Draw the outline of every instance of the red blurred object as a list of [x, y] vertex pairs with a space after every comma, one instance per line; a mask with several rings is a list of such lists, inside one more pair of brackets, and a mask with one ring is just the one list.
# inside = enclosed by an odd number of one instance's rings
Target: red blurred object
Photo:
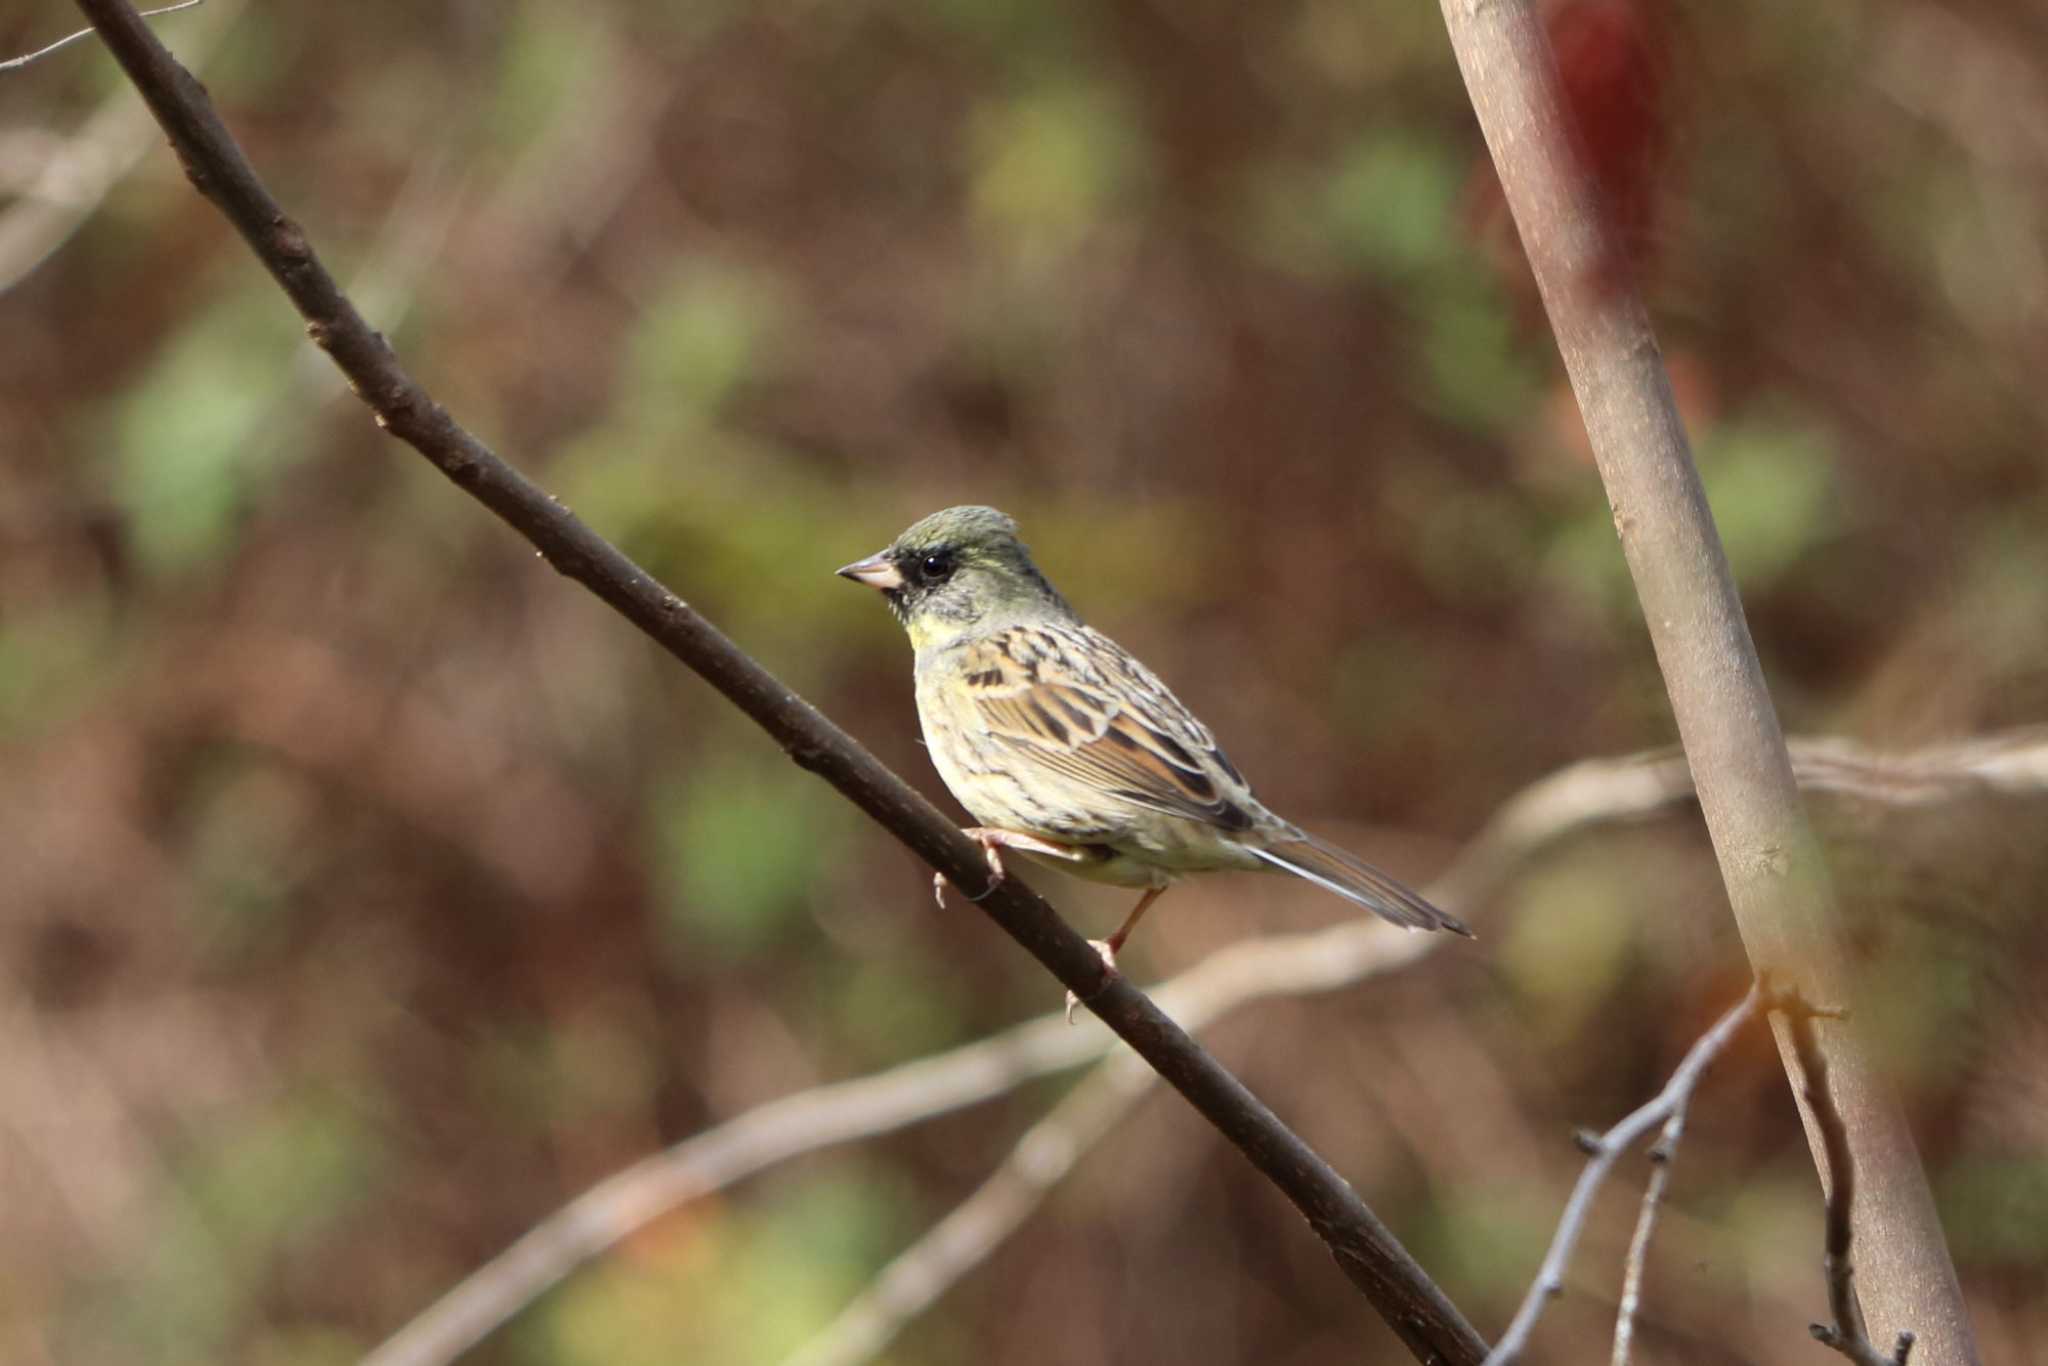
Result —
[[1665, 28], [1661, 4], [1653, 0], [1568, 0], [1547, 9], [1546, 24], [1562, 81], [1564, 99], [1576, 125], [1581, 149], [1603, 196], [1612, 243], [1629, 265], [1644, 266], [1653, 243], [1653, 222], [1668, 140]]
[[[1655, 219], [1668, 160], [1671, 120], [1666, 8], [1661, 0], [1560, 0], [1544, 7], [1544, 20], [1561, 79], [1562, 93], [1587, 168], [1600, 191], [1613, 258], [1604, 274], [1612, 280], [1640, 272], [1649, 264], [1656, 238]], [[1474, 222], [1483, 236], [1491, 236], [1502, 224], [1504, 202], [1490, 164], [1477, 169], [1474, 190]]]

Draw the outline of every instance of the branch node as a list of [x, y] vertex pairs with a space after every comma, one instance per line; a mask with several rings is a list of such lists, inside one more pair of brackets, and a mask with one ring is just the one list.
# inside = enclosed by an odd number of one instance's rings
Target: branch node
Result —
[[1573, 1132], [1572, 1141], [1581, 1152], [1589, 1156], [1598, 1156], [1604, 1151], [1605, 1143], [1602, 1136], [1589, 1128], [1580, 1127]]
[[292, 219], [282, 214], [274, 215], [271, 225], [272, 250], [292, 264], [302, 265], [312, 259], [312, 250], [302, 227]]

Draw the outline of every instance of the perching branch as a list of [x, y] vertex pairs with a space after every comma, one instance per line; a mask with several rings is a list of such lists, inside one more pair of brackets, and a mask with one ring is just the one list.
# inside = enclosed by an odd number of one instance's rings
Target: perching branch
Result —
[[[1782, 734], [1642, 302], [1607, 239], [1597, 188], [1579, 160], [1546, 38], [1529, 0], [1441, 0], [1450, 37], [1574, 389], [1660, 666], [1738, 926], [1754, 970], [1809, 1000], [1854, 1003], [1828, 873], [1801, 807]], [[1912, 1139], [1860, 1026], [1837, 1020], [1820, 1032], [1857, 1166], [1871, 1195], [1854, 1210], [1872, 1319], [1897, 1329], [1914, 1324], [1938, 1366], [1971, 1364], [1977, 1357], [1961, 1294]], [[1814, 1117], [1803, 1112], [1815, 1161], [1826, 1156]], [[1788, 1079], [1798, 1068], [1783, 1027], [1777, 1036]]]
[[[584, 584], [722, 693], [773, 737], [800, 766], [815, 772], [968, 894], [979, 894], [988, 879], [980, 851], [942, 813], [690, 608], [459, 425], [401, 366], [385, 340], [364, 321], [319, 261], [305, 233], [272, 198], [217, 116], [202, 86], [173, 59], [125, 0], [79, 0], [79, 5], [163, 126], [194, 185], [228, 217], [307, 321], [308, 335], [332, 357], [381, 426], [411, 446], [533, 544], [555, 569]], [[1166, 1078], [1290, 1199], [1325, 1241], [1340, 1266], [1419, 1360], [1470, 1364], [1484, 1355], [1484, 1342], [1343, 1179], [1143, 994], [1107, 970], [1093, 949], [1015, 876], [976, 903]]]
[[1580, 1139], [1589, 1159], [1568, 1201], [1538, 1274], [1509, 1326], [1486, 1359], [1485, 1366], [1505, 1366], [1520, 1359], [1536, 1322], [1548, 1303], [1563, 1292], [1565, 1273], [1599, 1188], [1621, 1156], [1655, 1126], [1666, 1126], [1653, 1157], [1661, 1153], [1660, 1166], [1667, 1163], [1691, 1097], [1706, 1069], [1757, 1010], [1761, 989], [1755, 986], [1693, 1045], [1661, 1093], [1602, 1134], [1582, 1134]]
[[[779, 1097], [635, 1163], [575, 1198], [474, 1271], [365, 1359], [363, 1366], [446, 1366], [584, 1263], [680, 1205], [800, 1155], [898, 1129], [1011, 1092], [1025, 1082], [1097, 1060], [1111, 1043], [1097, 1030], [1066, 1028], [1055, 1013], [979, 1041], [869, 1075]], [[1507, 802], [1423, 894], [1437, 903], [1483, 906], [1529, 858], [1565, 839], [1602, 823], [1645, 819], [1691, 799], [1694, 789], [1681, 755], [1661, 750], [1573, 764], [1528, 785]], [[1440, 937], [1394, 934], [1373, 916], [1306, 934], [1266, 936], [1236, 942], [1151, 992], [1161, 1007], [1193, 1033], [1258, 1000], [1339, 990], [1396, 970], [1442, 947]], [[1839, 739], [1792, 739], [1793, 764], [1803, 786], [1881, 803], [1919, 805], [1980, 792], [2048, 792], [2048, 730], [2036, 726], [1888, 755]], [[1676, 1111], [1651, 1153], [1657, 1157], [1631, 1251], [1616, 1336], [1616, 1366], [1625, 1361], [1650, 1227], [1678, 1137]]]

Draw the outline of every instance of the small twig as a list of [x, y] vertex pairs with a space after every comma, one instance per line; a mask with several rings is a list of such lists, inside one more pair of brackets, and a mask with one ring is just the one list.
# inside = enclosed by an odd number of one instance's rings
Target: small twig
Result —
[[1590, 1156], [1561, 1217], [1555, 1235], [1535, 1279], [1509, 1327], [1486, 1358], [1484, 1366], [1503, 1366], [1519, 1359], [1545, 1306], [1564, 1291], [1564, 1276], [1597, 1192], [1619, 1157], [1652, 1128], [1683, 1114], [1703, 1073], [1743, 1025], [1756, 1013], [1762, 996], [1762, 987], [1753, 984], [1749, 992], [1694, 1043], [1661, 1093], [1602, 1134], [1581, 1132], [1576, 1139]]
[[[87, 28], [68, 35], [38, 50], [16, 58], [0, 60], [0, 71], [6, 71], [22, 67], [95, 33], [95, 29]], [[181, 0], [179, 2], [151, 10], [141, 11], [139, 17], [147, 19], [201, 5], [205, 0]]]
[[1635, 1322], [1640, 1309], [1642, 1285], [1646, 1270], [1647, 1254], [1660, 1206], [1669, 1184], [1672, 1163], [1683, 1133], [1687, 1109], [1675, 1108], [1658, 1139], [1648, 1151], [1652, 1166], [1625, 1262], [1623, 1284], [1612, 1347], [1611, 1366], [1628, 1366]]
[[1812, 1337], [1861, 1366], [1905, 1366], [1916, 1338], [1911, 1331], [1901, 1331], [1889, 1358], [1868, 1340], [1867, 1329], [1853, 1286], [1853, 1268], [1850, 1258], [1855, 1178], [1845, 1123], [1829, 1088], [1827, 1062], [1815, 1036], [1812, 1020], [1823, 1013], [1795, 999], [1772, 999], [1771, 1009], [1784, 1013], [1803, 1075], [1803, 1093], [1822, 1138], [1826, 1162], [1825, 1245], [1824, 1266], [1832, 1324], [1810, 1324]]

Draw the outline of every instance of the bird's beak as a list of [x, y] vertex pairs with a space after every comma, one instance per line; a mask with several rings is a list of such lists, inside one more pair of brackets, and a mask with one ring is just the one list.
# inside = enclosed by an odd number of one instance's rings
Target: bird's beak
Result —
[[837, 575], [862, 583], [884, 592], [903, 588], [905, 582], [899, 570], [886, 556], [886, 552], [879, 553], [847, 565], [837, 570]]

